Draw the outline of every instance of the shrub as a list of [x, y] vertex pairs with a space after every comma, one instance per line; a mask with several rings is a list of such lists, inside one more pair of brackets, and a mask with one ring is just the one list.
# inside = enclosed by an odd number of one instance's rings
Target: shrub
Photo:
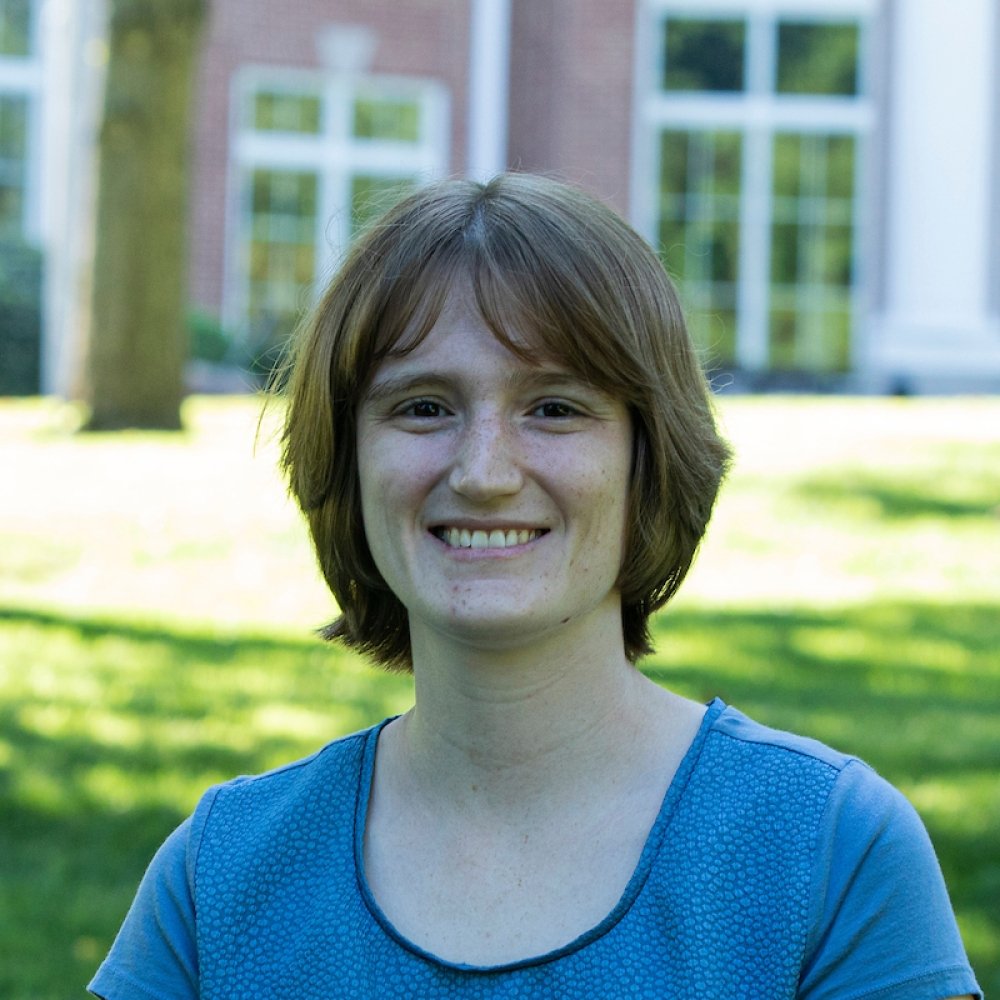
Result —
[[0, 242], [0, 395], [14, 396], [33, 395], [40, 392], [40, 372], [43, 256], [39, 250], [21, 241], [7, 240]]

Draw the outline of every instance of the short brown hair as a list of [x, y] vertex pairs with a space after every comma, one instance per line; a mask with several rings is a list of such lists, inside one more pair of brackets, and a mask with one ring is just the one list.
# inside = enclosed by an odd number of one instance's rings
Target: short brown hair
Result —
[[533, 360], [526, 342], [627, 405], [634, 424], [634, 450], [625, 554], [619, 578], [626, 655], [633, 661], [651, 650], [648, 617], [674, 594], [687, 572], [708, 522], [730, 453], [716, 430], [710, 393], [687, 333], [678, 298], [656, 255], [644, 240], [610, 209], [584, 193], [555, 181], [524, 174], [505, 174], [485, 184], [453, 179], [423, 187], [393, 208], [355, 243], [296, 340], [291, 355], [282, 461], [293, 494], [306, 515], [321, 568], [342, 612], [322, 634], [342, 640], [390, 669], [412, 668], [407, 611], [376, 570], [364, 533], [356, 454], [356, 417], [360, 399], [383, 357], [413, 349], [433, 327], [451, 287], [469, 281], [484, 321], [499, 340], [524, 359]]

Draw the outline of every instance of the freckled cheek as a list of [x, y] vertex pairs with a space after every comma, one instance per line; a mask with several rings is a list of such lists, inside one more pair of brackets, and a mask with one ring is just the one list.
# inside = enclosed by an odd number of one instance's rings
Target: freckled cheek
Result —
[[363, 499], [369, 494], [379, 502], [398, 501], [418, 496], [430, 486], [439, 475], [433, 456], [426, 455], [419, 449], [402, 449], [398, 448], [382, 449], [376, 446], [359, 461], [359, 473]]

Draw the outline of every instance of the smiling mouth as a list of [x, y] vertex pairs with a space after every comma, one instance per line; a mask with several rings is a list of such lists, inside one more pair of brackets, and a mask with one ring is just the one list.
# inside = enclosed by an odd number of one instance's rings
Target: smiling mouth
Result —
[[482, 549], [491, 548], [507, 548], [525, 544], [538, 538], [547, 532], [543, 529], [493, 529], [488, 531], [480, 529], [472, 530], [450, 527], [437, 527], [432, 529], [432, 533], [449, 547]]

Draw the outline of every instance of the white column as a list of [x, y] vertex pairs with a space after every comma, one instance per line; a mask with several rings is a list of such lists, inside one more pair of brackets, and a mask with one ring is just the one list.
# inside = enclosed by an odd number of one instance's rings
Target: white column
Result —
[[992, 162], [996, 116], [993, 59], [997, 33], [995, 0], [963, 0], [959, 3], [943, 3], [938, 0], [896, 0], [892, 24], [894, 29], [887, 190], [886, 293], [884, 314], [874, 318], [869, 362], [874, 370], [892, 376], [946, 379], [1000, 377], [1000, 323], [990, 314], [991, 176], [1000, 165]]
[[509, 71], [510, 0], [471, 0], [471, 14], [468, 134], [467, 176], [477, 180], [486, 180], [505, 169], [507, 147]]
[[41, 240], [45, 253], [45, 280], [42, 346], [42, 392], [67, 396], [74, 394], [89, 317], [86, 290], [92, 265], [96, 164], [94, 156], [106, 58], [106, 0], [47, 0], [41, 7], [40, 41], [43, 65], [41, 168]]

